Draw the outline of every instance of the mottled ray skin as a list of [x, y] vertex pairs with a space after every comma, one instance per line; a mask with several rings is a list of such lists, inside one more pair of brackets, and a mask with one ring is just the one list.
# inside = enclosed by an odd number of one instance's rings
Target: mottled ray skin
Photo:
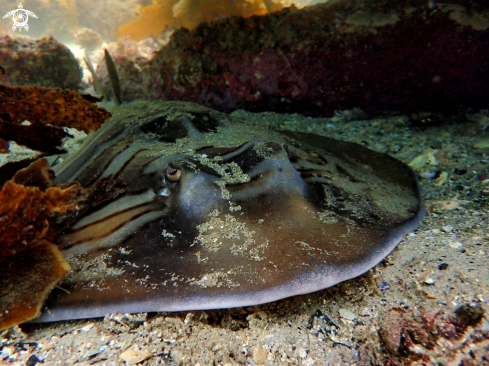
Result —
[[415, 174], [404, 164], [393, 158], [358, 145], [309, 134], [283, 133], [258, 128], [224, 114], [194, 104], [177, 102], [138, 102], [119, 107], [102, 129], [90, 136], [82, 149], [55, 169], [58, 183], [75, 180], [86, 188], [102, 178], [117, 179], [125, 182], [123, 194], [84, 213], [58, 242], [75, 270], [60, 286], [67, 291], [54, 291], [40, 320], [47, 321], [103, 316], [110, 313], [193, 310], [254, 305], [325, 288], [360, 275], [376, 265], [392, 251], [406, 233], [416, 228], [423, 215], [421, 199]]

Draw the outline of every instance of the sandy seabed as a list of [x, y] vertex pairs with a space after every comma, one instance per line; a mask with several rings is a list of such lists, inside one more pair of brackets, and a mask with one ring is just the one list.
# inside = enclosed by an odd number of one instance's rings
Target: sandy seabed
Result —
[[[242, 365], [489, 365], [489, 319], [486, 302], [489, 298], [488, 231], [489, 205], [489, 133], [483, 131], [489, 126], [489, 115], [487, 111], [466, 116], [473, 122], [447, 123], [422, 129], [411, 126], [406, 115], [360, 121], [350, 120], [344, 115], [329, 119], [267, 113], [254, 114], [238, 111], [235, 115], [263, 127], [309, 132], [359, 143], [412, 164], [421, 177], [420, 182], [428, 213], [417, 231], [410, 233], [384, 261], [365, 275], [328, 289], [259, 306], [223, 310], [173, 313], [113, 314], [103, 318], [45, 324], [24, 325], [1, 333], [0, 363], [7, 365], [89, 365]], [[421, 345], [395, 356], [386, 346], [387, 338], [404, 335], [397, 325], [383, 322], [390, 309], [401, 309], [407, 313], [415, 309], [421, 313], [432, 313], [439, 309], [449, 312], [464, 304], [476, 306], [485, 312], [483, 318], [454, 339], [439, 337], [429, 349]]]

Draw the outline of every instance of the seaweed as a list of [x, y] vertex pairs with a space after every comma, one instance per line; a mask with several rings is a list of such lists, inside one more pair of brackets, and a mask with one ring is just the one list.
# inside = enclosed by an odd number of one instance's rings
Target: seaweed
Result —
[[153, 5], [140, 8], [140, 17], [122, 26], [118, 29], [117, 38], [128, 37], [136, 41], [139, 41], [150, 36], [156, 36], [166, 29], [175, 29], [181, 27], [192, 29], [196, 27], [203, 22], [208, 22], [233, 16], [238, 16], [249, 17], [255, 15], [262, 15], [280, 10], [287, 6], [287, 1], [248, 0], [244, 1], [224, 0], [205, 0], [201, 1], [189, 0], [171, 0], [167, 1], [159, 0], [153, 0]]
[[42, 158], [17, 173], [13, 179], [4, 184], [0, 194], [0, 265], [2, 269], [0, 277], [0, 330], [31, 319], [39, 315], [42, 305], [50, 291], [61, 278], [70, 271], [70, 266], [64, 259], [58, 248], [52, 242], [57, 232], [51, 229], [50, 223], [56, 221], [60, 215], [69, 211], [76, 211], [76, 200], [85, 194], [83, 190], [77, 183], [66, 184], [58, 187], [53, 187], [51, 180], [53, 176], [46, 158]]
[[87, 101], [77, 91], [34, 87], [11, 87], [4, 85], [0, 85], [0, 100], [2, 100], [2, 108], [3, 116], [10, 115], [9, 119], [11, 123], [20, 124], [26, 120], [32, 123], [37, 122], [53, 126], [75, 128], [86, 132], [98, 129], [102, 123], [110, 117], [110, 113], [103, 109], [98, 107]]
[[106, 48], [104, 51], [105, 56], [105, 60], [109, 77], [113, 92], [116, 104], [121, 104], [122, 100], [120, 83], [116, 66], [110, 54]]
[[21, 125], [5, 121], [0, 117], [0, 134], [4, 142], [9, 141], [14, 141], [19, 144], [27, 147], [31, 149], [51, 154], [56, 154], [65, 153], [66, 151], [57, 147], [61, 145], [63, 138], [71, 136], [61, 128], [53, 126], [48, 126], [36, 121], [35, 122], [31, 122], [27, 125]]
[[[110, 117], [110, 113], [86, 100], [86, 97], [74, 91], [33, 87], [11, 87], [4, 85], [0, 85], [0, 96], [2, 112], [0, 116], [0, 153], [9, 153], [9, 141], [13, 141], [31, 149], [40, 152], [39, 157], [67, 152], [60, 148], [64, 138], [71, 136], [62, 128], [70, 127], [87, 132], [99, 128], [102, 123]], [[25, 168], [33, 159], [26, 159], [25, 163], [8, 164], [0, 167], [0, 185], [11, 178], [16, 171], [14, 167]]]
[[27, 168], [19, 170], [12, 179], [4, 184], [0, 192], [0, 279], [0, 330], [5, 329], [37, 317], [48, 295], [56, 285], [70, 270], [70, 266], [54, 243], [56, 239], [80, 214], [121, 193], [124, 183], [119, 180], [102, 179], [92, 186], [84, 189], [76, 181], [58, 186], [53, 185], [54, 174], [46, 158], [41, 158], [30, 164]]

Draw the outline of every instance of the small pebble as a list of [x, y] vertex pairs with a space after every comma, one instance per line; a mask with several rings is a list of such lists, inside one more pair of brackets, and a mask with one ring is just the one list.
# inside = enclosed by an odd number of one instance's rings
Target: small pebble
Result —
[[94, 326], [94, 324], [92, 323], [90, 323], [88, 324], [78, 330], [81, 332], [89, 332]]
[[473, 147], [477, 149], [485, 149], [489, 148], [489, 139], [486, 138], [479, 141], [474, 144]]
[[284, 339], [286, 342], [290, 343], [294, 343], [296, 341], [295, 337], [294, 337], [290, 335], [286, 335]]
[[448, 232], [449, 232], [453, 231], [453, 227], [451, 226], [443, 226], [442, 229], [443, 231]]
[[38, 364], [36, 363], [44, 363], [44, 361], [40, 359], [35, 355], [31, 355], [28, 359], [25, 364], [27, 366], [34, 366]]
[[449, 244], [450, 247], [455, 248], [459, 248], [463, 246], [463, 244], [459, 242], [453, 242]]
[[442, 263], [438, 265], [438, 269], [440, 270], [444, 270], [448, 268], [449, 264], [445, 263]]
[[389, 132], [394, 130], [395, 129], [395, 125], [392, 123], [384, 123], [380, 125], [382, 126], [381, 127], [384, 131]]
[[438, 172], [424, 172], [420, 174], [420, 177], [424, 179], [432, 179], [436, 177], [437, 173]]
[[435, 186], [441, 186], [447, 183], [448, 181], [448, 173], [446, 172], [442, 172], [439, 177], [435, 180]]
[[408, 165], [412, 168], [416, 170], [418, 170], [422, 168], [427, 164], [428, 160], [427, 155], [425, 154], [421, 154], [414, 158]]
[[371, 311], [368, 307], [364, 307], [360, 312], [359, 314], [362, 316], [368, 316], [372, 315]]
[[136, 364], [145, 360], [153, 356], [152, 352], [147, 349], [141, 348], [143, 349], [139, 349], [139, 346], [135, 344], [131, 347], [125, 351], [120, 354], [120, 359], [124, 361], [129, 365]]
[[452, 210], [457, 208], [460, 207], [460, 202], [456, 200], [449, 200], [445, 201], [440, 201], [442, 205], [441, 205], [442, 207], [441, 208], [445, 210]]
[[426, 352], [422, 347], [418, 345], [414, 345], [409, 348], [409, 351], [419, 356], [421, 356], [425, 354]]
[[389, 283], [386, 281], [382, 281], [379, 286], [380, 291], [384, 291], [390, 288], [391, 287]]
[[297, 347], [296, 353], [301, 359], [305, 359], [307, 357], [307, 353], [306, 350], [301, 347], [299, 347], [298, 349]]
[[435, 280], [431, 278], [426, 278], [424, 281], [425, 284], [431, 285], [435, 284]]
[[467, 169], [461, 169], [455, 168], [454, 171], [455, 174], [459, 175], [463, 175], [467, 173]]
[[339, 309], [339, 313], [342, 318], [352, 321], [355, 319], [356, 319], [356, 315], [351, 311], [347, 309]]
[[262, 347], [259, 345], [255, 345], [257, 346], [254, 346], [252, 351], [253, 359], [256, 363], [261, 364], [265, 363], [266, 360], [268, 355], [266, 350]]

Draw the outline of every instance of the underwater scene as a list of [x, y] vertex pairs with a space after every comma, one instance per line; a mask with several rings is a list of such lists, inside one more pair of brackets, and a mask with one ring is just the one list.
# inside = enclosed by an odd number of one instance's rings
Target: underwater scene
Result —
[[489, 366], [489, 3], [483, 0], [98, 0], [0, 0], [0, 347], [0, 365], [223, 365]]

